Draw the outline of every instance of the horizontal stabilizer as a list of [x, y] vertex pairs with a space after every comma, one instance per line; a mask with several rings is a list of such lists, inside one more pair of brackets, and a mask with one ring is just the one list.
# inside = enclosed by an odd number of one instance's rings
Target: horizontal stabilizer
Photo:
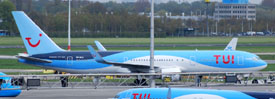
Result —
[[238, 38], [233, 38], [229, 43], [224, 50], [227, 51], [235, 51], [236, 49], [237, 44], [238, 40]]
[[94, 41], [99, 51], [107, 51], [103, 45], [98, 41]]
[[32, 57], [20, 56], [15, 56], [18, 58], [24, 59], [32, 61], [40, 62], [45, 63], [51, 63], [53, 62], [49, 60], [36, 58]]

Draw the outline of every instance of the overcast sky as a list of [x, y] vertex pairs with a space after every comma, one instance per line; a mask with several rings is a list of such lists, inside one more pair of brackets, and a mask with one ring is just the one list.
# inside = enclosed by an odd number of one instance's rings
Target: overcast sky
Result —
[[[200, 0], [155, 0], [156, 3], [164, 3], [170, 1], [186, 2], [190, 2], [188, 3], [195, 1], [202, 1]], [[134, 2], [138, 0], [90, 0], [93, 1], [105, 2], [114, 1], [119, 3], [124, 2]], [[261, 0], [249, 0], [250, 3], [257, 4], [259, 4], [263, 1]], [[212, 1], [216, 1], [220, 2], [223, 0], [209, 0]]]

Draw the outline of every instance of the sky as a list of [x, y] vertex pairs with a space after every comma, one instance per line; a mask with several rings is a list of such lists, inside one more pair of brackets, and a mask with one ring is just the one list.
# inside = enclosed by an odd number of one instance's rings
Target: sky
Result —
[[[170, 1], [186, 2], [190, 2], [188, 3], [192, 2], [197, 1], [202, 1], [200, 0], [155, 0], [156, 3], [164, 3]], [[124, 2], [134, 2], [138, 0], [90, 0], [93, 1], [105, 2], [114, 1], [119, 3]], [[250, 3], [257, 4], [259, 4], [263, 1], [261, 0], [249, 0]], [[220, 2], [223, 0], [209, 0], [212, 1], [216, 1]]]

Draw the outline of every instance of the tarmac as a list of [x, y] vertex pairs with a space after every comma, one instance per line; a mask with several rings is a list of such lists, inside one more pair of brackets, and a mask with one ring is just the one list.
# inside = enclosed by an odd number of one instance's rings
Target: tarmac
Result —
[[[13, 98], [0, 98], [3, 99], [111, 99], [118, 93], [125, 90], [126, 90], [131, 88], [122, 88], [118, 87], [116, 88], [109, 88], [91, 89], [48, 89], [37, 89], [27, 90], [23, 90], [20, 96]], [[216, 86], [212, 87], [198, 87], [201, 89], [209, 89], [228, 90], [234, 90], [250, 92], [252, 91], [255, 92], [274, 92], [275, 94], [275, 86]], [[197, 87], [183, 87], [186, 88], [199, 88]]]
[[38, 72], [43, 72], [43, 70], [41, 69], [22, 69], [24, 70], [20, 69], [0, 69], [0, 72], [8, 73], [11, 72], [24, 73]]
[[18, 59], [14, 56], [4, 55], [0, 55], [0, 59]]

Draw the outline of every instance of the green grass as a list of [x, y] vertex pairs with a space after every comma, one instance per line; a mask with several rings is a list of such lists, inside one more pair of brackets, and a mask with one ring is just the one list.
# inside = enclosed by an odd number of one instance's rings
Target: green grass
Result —
[[7, 59], [4, 59], [0, 60], [0, 69], [42, 69], [39, 67], [34, 66], [23, 64], [16, 61], [18, 60]]
[[[179, 38], [156, 38], [155, 41], [156, 44], [214, 44], [212, 43], [219, 44], [226, 44], [233, 38], [229, 37], [183, 37]], [[104, 45], [114, 45], [127, 44], [131, 45], [140, 44], [149, 44], [149, 38], [72, 38], [72, 45], [95, 45], [93, 40], [98, 40]], [[238, 43], [241, 44], [258, 44], [275, 43], [275, 37], [240, 37]], [[226, 47], [215, 46], [213, 47], [157, 47], [154, 49], [159, 50], [196, 50], [194, 49], [203, 50], [222, 50]], [[251, 46], [247, 47], [237, 47], [238, 50], [246, 51], [251, 52], [275, 52], [275, 46], [260, 46], [262, 47], [254, 46]], [[3, 45], [23, 45], [23, 43], [20, 37], [0, 37], [0, 46]], [[22, 48], [8, 48], [4, 49], [0, 49], [0, 55], [15, 55], [18, 53], [26, 52], [26, 50]], [[109, 48], [107, 47], [108, 50], [149, 50], [149, 47], [111, 47]], [[53, 38], [54, 41], [59, 45], [67, 45], [67, 39], [65, 38]], [[72, 48], [72, 50], [87, 50], [87, 48]]]
[[260, 58], [264, 60], [275, 60], [275, 55], [259, 55]]
[[[254, 53], [259, 52], [263, 53], [268, 52], [275, 52], [275, 46], [265, 46], [259, 47], [255, 46], [251, 46], [249, 47], [237, 47], [237, 50], [245, 51]], [[217, 47], [213, 46], [215, 47], [155, 47], [156, 50], [196, 50], [194, 49], [203, 50], [222, 50], [226, 47]], [[0, 55], [17, 55], [18, 53], [22, 53], [26, 52], [25, 48], [0, 48]], [[105, 49], [110, 50], [149, 50], [149, 47], [108, 47]], [[88, 49], [84, 47], [82, 48], [72, 48], [72, 51], [81, 51], [85, 50], [88, 51]]]
[[26, 49], [24, 48], [0, 48], [0, 55], [17, 55], [18, 53], [22, 53], [26, 52]]
[[[176, 38], [178, 37], [173, 38], [169, 37], [170, 38], [155, 38], [155, 44], [209, 44], [213, 43], [218, 44], [226, 44], [233, 38], [229, 37], [184, 37]], [[94, 41], [97, 40], [101, 42], [103, 44], [111, 44], [115, 45], [124, 44], [149, 44], [150, 42], [149, 38], [71, 38], [72, 45], [86, 45], [93, 44]], [[239, 39], [239, 44], [250, 44], [271, 43], [275, 43], [275, 37], [242, 37], [240, 38]], [[0, 37], [0, 45], [23, 45], [22, 39], [19, 37]], [[54, 41], [59, 45], [67, 45], [67, 38], [53, 38]]]
[[11, 75], [49, 75], [42, 72], [7, 72], [4, 74]]
[[264, 69], [261, 71], [275, 71], [275, 64], [268, 64], [268, 66]]

